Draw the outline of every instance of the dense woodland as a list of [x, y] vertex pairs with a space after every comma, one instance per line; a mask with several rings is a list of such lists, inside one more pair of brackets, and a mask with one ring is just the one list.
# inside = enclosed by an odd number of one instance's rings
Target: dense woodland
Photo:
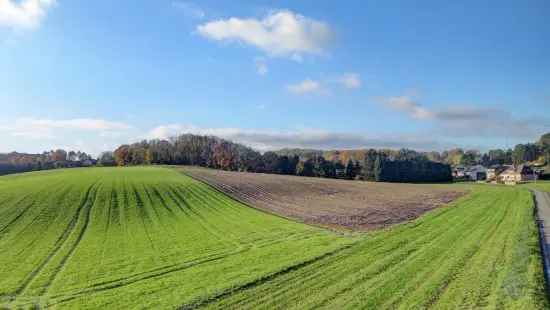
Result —
[[542, 166], [550, 163], [550, 133], [545, 135], [536, 143], [520, 144], [509, 150], [496, 149], [483, 153], [478, 151], [457, 149], [441, 152], [418, 152], [406, 149], [396, 150], [383, 149], [327, 151], [304, 149], [286, 149], [261, 153], [251, 148], [216, 137], [185, 134], [166, 140], [153, 140], [120, 146], [113, 152], [104, 152], [96, 160], [86, 153], [81, 152], [58, 150], [35, 154], [24, 154], [20, 153], [0, 154], [0, 174], [49, 169], [88, 166], [92, 165], [107, 166], [147, 165], [151, 164], [164, 165], [193, 165], [225, 170], [292, 175], [391, 182], [446, 182], [452, 180], [451, 166], [481, 164], [488, 167], [494, 165], [530, 163], [535, 162]]
[[160, 140], [144, 141], [130, 145], [122, 145], [114, 151], [113, 158], [118, 166], [152, 164], [193, 165], [225, 170], [332, 178], [355, 179], [395, 182], [443, 182], [452, 180], [451, 168], [447, 164], [430, 161], [424, 154], [409, 150], [401, 150], [397, 152], [370, 150], [366, 151], [363, 161], [350, 158], [346, 161], [338, 160], [327, 160], [321, 151], [284, 150], [279, 152], [266, 152], [262, 154], [248, 147], [215, 137], [184, 134], [166, 141]]

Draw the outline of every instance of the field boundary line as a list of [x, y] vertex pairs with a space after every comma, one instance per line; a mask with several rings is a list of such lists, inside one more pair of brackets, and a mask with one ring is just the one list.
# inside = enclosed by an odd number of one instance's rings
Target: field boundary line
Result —
[[348, 236], [351, 234], [365, 234], [368, 232], [357, 232], [342, 230], [338, 230], [334, 228], [305, 222], [295, 218], [289, 217], [266, 210], [255, 206], [251, 203], [243, 200], [223, 190], [222, 187], [217, 185], [210, 182], [204, 178], [194, 175], [193, 174], [183, 170], [182, 168], [169, 168], [174, 169], [178, 172], [197, 181], [226, 196], [237, 202], [262, 213], [277, 217], [282, 219], [312, 227], [323, 229], [323, 230], [332, 232], [339, 235]]

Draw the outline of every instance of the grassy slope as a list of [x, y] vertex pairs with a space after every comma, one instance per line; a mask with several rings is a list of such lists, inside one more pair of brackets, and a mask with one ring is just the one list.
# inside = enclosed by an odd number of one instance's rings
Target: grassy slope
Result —
[[[68, 308], [173, 308], [177, 306], [224, 308], [391, 308], [478, 308], [484, 306], [491, 308], [541, 309], [547, 307], [531, 197], [525, 189], [474, 185], [473, 194], [457, 202], [454, 207], [436, 210], [414, 222], [357, 238], [346, 237], [265, 214], [246, 207], [198, 182], [167, 169], [151, 168], [97, 169], [93, 168], [23, 174], [0, 178], [0, 292], [7, 306], [40, 304]], [[16, 296], [15, 301], [9, 301], [7, 296]]]
[[474, 309], [485, 307], [496, 309], [548, 309], [548, 302], [546, 298], [536, 229], [533, 217], [533, 206], [530, 194], [522, 189], [500, 187], [476, 186], [473, 194], [457, 203], [455, 207], [443, 209], [433, 212], [413, 223], [370, 235], [364, 240], [337, 254], [258, 286], [240, 291], [236, 294], [206, 305], [213, 308], [272, 308], [276, 306], [284, 308], [322, 308], [335, 309], [350, 308], [391, 309], [432, 308], [441, 309]]
[[[35, 173], [0, 178], [0, 295], [4, 295], [4, 305], [10, 306], [35, 303], [76, 308], [126, 308], [131, 307], [172, 308], [179, 305], [196, 302], [207, 296], [247, 283], [339, 248], [352, 241], [322, 230], [270, 216], [244, 206], [202, 184], [171, 170], [156, 168], [107, 169], [79, 169]], [[8, 304], [8, 296], [17, 296], [16, 300]]]

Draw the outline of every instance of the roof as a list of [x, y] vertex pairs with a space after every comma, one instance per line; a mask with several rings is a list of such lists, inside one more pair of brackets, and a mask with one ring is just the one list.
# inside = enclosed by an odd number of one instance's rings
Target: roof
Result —
[[513, 166], [508, 166], [504, 172], [502, 174], [518, 173], [521, 174], [532, 174], [533, 172], [533, 171], [530, 166], [525, 164], [522, 164], [515, 167]]

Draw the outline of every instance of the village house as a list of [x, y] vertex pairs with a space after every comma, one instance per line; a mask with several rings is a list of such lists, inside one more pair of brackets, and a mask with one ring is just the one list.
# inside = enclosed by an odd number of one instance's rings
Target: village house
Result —
[[499, 183], [503, 183], [509, 185], [513, 185], [524, 182], [536, 180], [536, 175], [534, 171], [528, 166], [523, 164], [516, 167], [512, 166], [507, 167], [507, 169], [499, 175], [498, 174], [498, 179]]
[[487, 181], [491, 182], [492, 181], [496, 181], [498, 176], [504, 171], [507, 169], [507, 166], [497, 165], [495, 166], [491, 166], [491, 167], [487, 169]]

